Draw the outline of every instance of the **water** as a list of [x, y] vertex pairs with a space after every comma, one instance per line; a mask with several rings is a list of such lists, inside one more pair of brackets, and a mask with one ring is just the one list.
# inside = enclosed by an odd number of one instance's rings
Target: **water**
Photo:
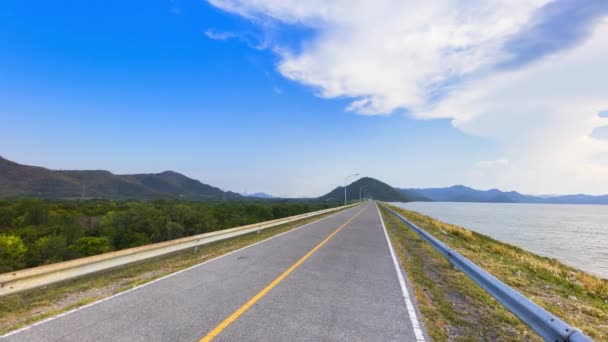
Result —
[[394, 205], [422, 213], [442, 221], [460, 226], [517, 246], [540, 255], [555, 258], [571, 266], [608, 279], [608, 206], [596, 205], [520, 204], [486, 203], [410, 202], [412, 203], [391, 203]]

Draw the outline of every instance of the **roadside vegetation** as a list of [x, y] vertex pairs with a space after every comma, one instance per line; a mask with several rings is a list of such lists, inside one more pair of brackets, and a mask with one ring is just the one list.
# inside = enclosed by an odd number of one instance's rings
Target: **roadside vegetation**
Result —
[[[608, 280], [594, 276], [565, 265], [554, 259], [539, 256], [522, 249], [460, 227], [441, 222], [415, 212], [391, 206], [396, 211], [510, 286], [514, 288], [544, 308], [582, 331], [597, 341], [608, 341]], [[415, 233], [382, 208], [382, 213], [392, 242], [409, 277], [422, 313], [423, 319], [431, 338], [435, 341], [542, 341], [534, 332], [461, 272], [453, 268], [451, 264]]]
[[203, 262], [303, 225], [334, 214], [333, 212], [262, 230], [257, 233], [253, 233], [218, 242], [175, 254], [120, 268], [82, 277], [71, 281], [11, 295], [0, 298], [0, 335], [27, 325], [72, 309], [88, 304], [146, 283], [167, 275]]
[[0, 200], [0, 273], [88, 256], [133, 247], [264, 221], [281, 218], [327, 208], [333, 206], [325, 203], [295, 202], [257, 202], [253, 203], [223, 202], [213, 203], [158, 200], [149, 202], [132, 201], [91, 200], [82, 202], [72, 201], [45, 201], [37, 199], [21, 199], [12, 201]]

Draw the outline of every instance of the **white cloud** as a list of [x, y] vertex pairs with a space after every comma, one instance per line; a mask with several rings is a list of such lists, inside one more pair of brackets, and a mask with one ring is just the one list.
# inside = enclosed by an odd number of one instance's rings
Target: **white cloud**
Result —
[[591, 29], [591, 37], [578, 47], [556, 52], [518, 69], [497, 71], [492, 67], [512, 57], [503, 48], [505, 42], [525, 28], [536, 11], [551, 0], [475, 0], [464, 2], [449, 0], [426, 2], [410, 0], [379, 0], [375, 1], [319, 0], [302, 1], [290, 0], [209, 0], [215, 6], [259, 22], [274, 21], [313, 28], [318, 34], [299, 44], [297, 52], [275, 42], [274, 49], [281, 57], [277, 68], [286, 78], [317, 88], [319, 96], [330, 98], [341, 97], [354, 98], [347, 110], [366, 115], [388, 114], [404, 108], [418, 119], [451, 118], [455, 127], [470, 134], [481, 136], [500, 143], [509, 167], [495, 168], [471, 179], [472, 184], [491, 186], [497, 184], [530, 192], [608, 192], [608, 170], [605, 165], [592, 163], [595, 158], [608, 150], [608, 142], [594, 139], [589, 134], [607, 120], [597, 115], [608, 107], [608, 39], [608, 20], [603, 19]]
[[318, 34], [314, 40], [306, 42], [301, 52], [295, 53], [284, 47], [277, 47], [276, 51], [281, 54], [282, 60], [278, 66], [281, 73], [288, 78], [318, 88], [321, 96], [330, 98], [344, 96], [357, 98], [348, 108], [353, 111], [365, 114], [385, 114], [399, 108], [419, 109], [425, 107], [427, 96], [450, 79], [463, 77], [479, 71], [495, 63], [502, 43], [505, 39], [519, 30], [537, 8], [549, 0], [484, 0], [470, 1], [466, 8], [460, 7], [455, 1], [449, 0], [426, 2], [411, 0], [337, 1], [256, 0], [252, 1], [228, 0], [210, 0], [213, 5], [249, 18], [257, 18], [261, 21], [270, 18], [286, 23], [304, 25], [318, 30]]
[[468, 133], [489, 138], [500, 143], [510, 160], [510, 168], [498, 171], [488, 176], [487, 184], [497, 180], [508, 188], [523, 188], [530, 192], [550, 192], [555, 189], [561, 192], [577, 192], [584, 191], [596, 193], [608, 193], [608, 166], [596, 162], [598, 156], [608, 151], [608, 142], [592, 138], [591, 134], [595, 128], [606, 124], [606, 118], [602, 118], [597, 114], [608, 105], [608, 84], [604, 70], [608, 70], [608, 20], [596, 27], [590, 39], [578, 47], [547, 58], [539, 62], [515, 71], [499, 73], [465, 84], [431, 111], [417, 114], [423, 117], [452, 117], [454, 126]]

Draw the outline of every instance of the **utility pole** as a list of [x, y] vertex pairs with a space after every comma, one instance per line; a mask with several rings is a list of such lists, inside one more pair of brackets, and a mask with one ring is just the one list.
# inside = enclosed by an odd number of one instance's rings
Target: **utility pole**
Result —
[[347, 188], [346, 184], [348, 179], [351, 177], [357, 176], [360, 174], [351, 174], [353, 175], [346, 176], [344, 180], [344, 205], [347, 205]]
[[359, 200], [361, 203], [362, 199], [362, 190], [365, 190], [367, 186], [360, 186]]

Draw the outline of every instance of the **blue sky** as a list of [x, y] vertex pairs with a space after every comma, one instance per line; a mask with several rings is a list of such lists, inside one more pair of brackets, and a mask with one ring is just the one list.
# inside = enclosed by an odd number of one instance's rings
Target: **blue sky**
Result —
[[[580, 132], [561, 131], [563, 125], [546, 125], [547, 120], [574, 126], [569, 120], [582, 122], [608, 107], [602, 94], [586, 102], [599, 104], [596, 112], [571, 115], [555, 113], [543, 104], [530, 103], [530, 108], [548, 108], [536, 118], [528, 118], [526, 108], [513, 107], [512, 119], [496, 127], [492, 123], [505, 119], [493, 117], [493, 93], [469, 103], [463, 100], [471, 87], [510, 89], [501, 79], [542, 72], [543, 65], [568, 54], [590, 44], [587, 49], [605, 51], [587, 42], [604, 27], [606, 8], [590, 2], [581, 2], [576, 20], [560, 13], [573, 7], [572, 0], [526, 7], [527, 11], [505, 7], [502, 12], [478, 13], [481, 27], [494, 16], [509, 15], [525, 29], [500, 31], [477, 41], [467, 36], [463, 46], [452, 44], [464, 38], [454, 36], [415, 55], [407, 45], [398, 60], [382, 47], [392, 47], [393, 26], [381, 27], [371, 42], [365, 34], [369, 28], [353, 8], [340, 1], [311, 3], [302, 10], [291, 2], [258, 1], [255, 5], [239, 1], [62, 1], [54, 2], [4, 1], [0, 8], [0, 155], [17, 162], [59, 169], [107, 169], [116, 173], [155, 172], [171, 169], [216, 186], [239, 192], [265, 192], [282, 196], [317, 196], [340, 184], [344, 175], [355, 173], [375, 177], [399, 187], [445, 186], [462, 183], [481, 188], [499, 187], [533, 193], [582, 192], [608, 192], [608, 179], [602, 178], [592, 187], [587, 179], [604, 171], [602, 163], [591, 171], [564, 169], [563, 176], [574, 177], [566, 186], [556, 178], [539, 180], [546, 167], [554, 168], [557, 161], [542, 158], [554, 152], [587, 147], [536, 145], [547, 131], [573, 137]], [[506, 140], [524, 117], [531, 128], [520, 136], [532, 148], [523, 148]], [[372, 13], [395, 21], [393, 4], [383, 2]], [[570, 23], [574, 30], [548, 38], [548, 27]], [[581, 127], [589, 137], [601, 141], [603, 125]], [[594, 145], [588, 155], [592, 163], [603, 158], [604, 147]], [[441, 51], [449, 69], [437, 66], [435, 51]], [[440, 35], [459, 26], [455, 21], [444, 30], [438, 25]], [[591, 80], [591, 93], [605, 90]], [[471, 107], [488, 109], [488, 113], [470, 113]], [[404, 26], [407, 37], [419, 29]], [[538, 96], [549, 99], [560, 94], [549, 93]], [[550, 42], [533, 49], [534, 41]], [[542, 155], [541, 165], [533, 164]], [[328, 3], [334, 7], [320, 11]]]

